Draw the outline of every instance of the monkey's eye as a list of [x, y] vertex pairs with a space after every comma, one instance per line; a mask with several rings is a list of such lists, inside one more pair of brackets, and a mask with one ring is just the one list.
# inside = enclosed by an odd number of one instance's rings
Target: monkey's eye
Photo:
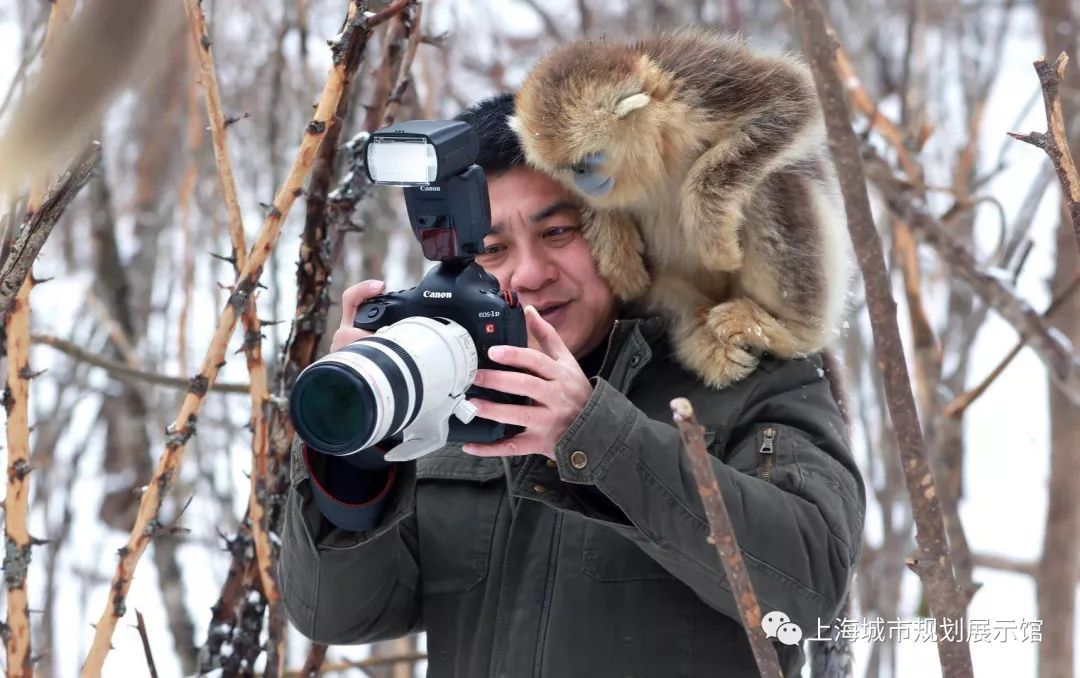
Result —
[[583, 175], [589, 173], [589, 168], [587, 164], [583, 161], [579, 161], [570, 167], [572, 172], [577, 175]]

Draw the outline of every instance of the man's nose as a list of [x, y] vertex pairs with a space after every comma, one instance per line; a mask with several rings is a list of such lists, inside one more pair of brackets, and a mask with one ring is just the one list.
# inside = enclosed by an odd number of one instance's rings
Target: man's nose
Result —
[[510, 278], [510, 286], [514, 289], [525, 289], [536, 290], [558, 278], [558, 269], [554, 261], [539, 248], [529, 247], [521, 250], [512, 270]]

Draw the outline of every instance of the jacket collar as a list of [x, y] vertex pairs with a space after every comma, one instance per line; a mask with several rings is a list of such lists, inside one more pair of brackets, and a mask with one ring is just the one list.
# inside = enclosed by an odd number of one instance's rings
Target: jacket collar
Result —
[[661, 316], [635, 316], [623, 310], [613, 325], [609, 339], [609, 348], [599, 375], [617, 389], [624, 392], [638, 372], [653, 359], [665, 356], [671, 352], [666, 340], [665, 321]]

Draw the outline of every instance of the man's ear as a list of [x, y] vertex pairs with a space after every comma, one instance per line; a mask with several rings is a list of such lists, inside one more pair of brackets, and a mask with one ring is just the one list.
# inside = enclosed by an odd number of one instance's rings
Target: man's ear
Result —
[[618, 102], [614, 110], [615, 119], [622, 119], [634, 111], [644, 107], [651, 101], [651, 97], [647, 94], [643, 93], [638, 93], [624, 98]]

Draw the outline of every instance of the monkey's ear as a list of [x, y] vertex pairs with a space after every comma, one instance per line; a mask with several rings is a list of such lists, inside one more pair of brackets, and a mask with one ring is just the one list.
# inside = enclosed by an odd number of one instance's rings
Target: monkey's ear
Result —
[[520, 119], [515, 115], [509, 115], [507, 118], [507, 125], [511, 130], [521, 137], [525, 137], [524, 129]]
[[615, 119], [622, 119], [634, 111], [644, 107], [651, 101], [651, 97], [647, 94], [643, 93], [638, 93], [624, 98], [618, 102], [614, 110]]

